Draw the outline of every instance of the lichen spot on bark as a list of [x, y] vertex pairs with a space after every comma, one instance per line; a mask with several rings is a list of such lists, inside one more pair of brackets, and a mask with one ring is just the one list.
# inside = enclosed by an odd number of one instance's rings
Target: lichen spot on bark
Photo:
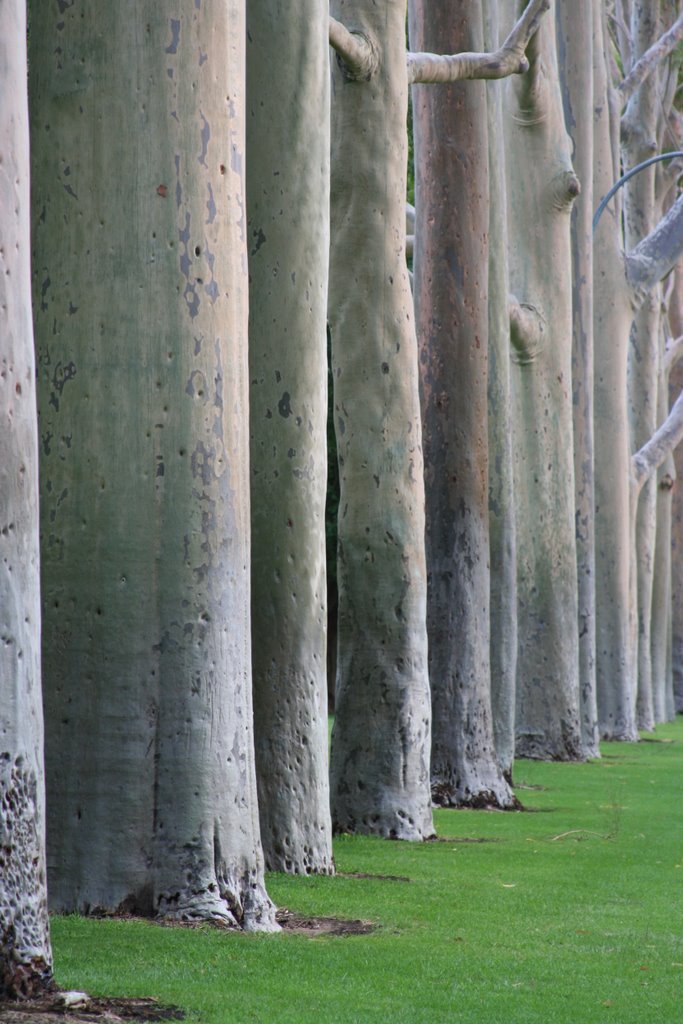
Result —
[[51, 985], [52, 971], [49, 954], [46, 894], [37, 803], [37, 781], [34, 769], [26, 766], [21, 756], [13, 757], [6, 752], [0, 754], [0, 996], [17, 999], [32, 997]]

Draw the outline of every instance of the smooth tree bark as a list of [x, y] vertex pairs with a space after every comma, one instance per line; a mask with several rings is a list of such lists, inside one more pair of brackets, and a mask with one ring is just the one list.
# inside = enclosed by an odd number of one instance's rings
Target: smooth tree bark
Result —
[[405, 260], [406, 122], [408, 92], [405, 41], [405, 0], [335, 0], [331, 13], [369, 59], [368, 66], [333, 58], [331, 236], [329, 315], [334, 383], [334, 414], [340, 473], [338, 564], [339, 605], [337, 679], [331, 767], [332, 827], [418, 841], [433, 832], [429, 770], [431, 716], [427, 656], [423, 465], [417, 371], [417, 349], [411, 292]]
[[544, 19], [528, 50], [530, 72], [508, 83], [505, 139], [508, 147], [510, 264], [514, 470], [517, 508], [518, 602], [519, 644], [517, 670], [517, 756], [564, 760], [582, 759], [586, 754], [580, 723], [577, 568], [574, 517], [575, 500], [572, 437], [572, 333], [570, 211], [581, 187], [572, 166], [558, 78], [553, 15]]
[[0, 310], [0, 1002], [36, 996], [52, 987], [52, 956], [48, 923], [45, 860], [45, 817], [40, 650], [40, 600], [38, 498], [38, 447], [35, 370], [31, 305], [28, 113], [26, 86], [26, 12], [23, 0], [4, 0], [0, 5]]
[[[659, 369], [660, 289], [656, 286], [648, 292], [634, 317], [631, 329], [628, 377], [632, 450], [638, 450], [657, 428], [657, 396]], [[638, 500], [636, 532], [636, 549], [638, 629], [637, 666], [638, 676], [637, 719], [640, 729], [653, 729], [655, 722], [652, 682], [651, 634], [657, 506], [657, 480], [653, 477], [646, 482]], [[640, 85], [630, 98], [622, 118], [622, 157], [625, 170], [630, 169], [657, 152], [657, 129], [660, 106], [660, 86], [656, 69]], [[626, 247], [632, 249], [654, 228], [661, 214], [656, 195], [656, 169], [653, 165], [635, 176], [625, 187], [624, 210]], [[639, 0], [632, 7], [630, 26], [633, 62], [637, 61], [660, 36], [660, 0]]]
[[[517, 648], [516, 538], [512, 446], [509, 310], [509, 288], [507, 220], [503, 96], [503, 89], [494, 82], [487, 85], [488, 142], [489, 154], [489, 253], [488, 324], [489, 346], [488, 399], [490, 596], [490, 632], [491, 694], [494, 736], [497, 755], [505, 776], [511, 781], [515, 746], [515, 691]], [[485, 46], [489, 52], [497, 48], [499, 40], [499, 21], [498, 0], [485, 0]]]
[[[677, 713], [683, 712], [683, 449], [679, 446], [674, 450], [675, 471], [673, 492], [671, 554], [672, 590], [672, 664], [674, 708]], [[682, 343], [683, 335], [683, 258], [677, 262], [674, 272], [675, 281], [668, 309], [668, 320], [673, 349]], [[669, 376], [669, 401], [672, 406], [683, 389], [683, 361], [679, 358], [672, 360]]]
[[[596, 605], [596, 677], [599, 731], [604, 739], [634, 741], [638, 739], [636, 716], [636, 646], [635, 585], [631, 556], [630, 503], [630, 469], [631, 449], [628, 422], [627, 384], [628, 340], [633, 313], [623, 254], [624, 244], [621, 211], [621, 192], [617, 194], [603, 213], [594, 235], [593, 285], [594, 291], [594, 409], [595, 465]], [[621, 109], [610, 79], [608, 57], [610, 44], [604, 8], [596, 4], [593, 11], [594, 39], [594, 158], [593, 189], [596, 200], [604, 196], [619, 177], [620, 167], [618, 138]]]
[[76, 5], [62, 4], [32, 20], [31, 43], [35, 317], [40, 370], [41, 483], [44, 603], [44, 680], [47, 712], [48, 844], [52, 906], [60, 912], [123, 908], [173, 918], [215, 919], [249, 929], [275, 929], [273, 908], [264, 889], [253, 753], [249, 618], [249, 526], [247, 408], [247, 264], [244, 198], [244, 8], [238, 1], [196, 0], [191, 6], [144, 1], [129, 8], [88, 0]]
[[595, 559], [594, 429], [593, 394], [594, 356], [593, 329], [593, 237], [592, 233], [593, 197], [593, 128], [591, 114], [594, 107], [593, 82], [593, 0], [558, 0], [557, 38], [560, 76], [566, 126], [572, 142], [572, 163], [581, 184], [581, 191], [572, 208], [571, 220], [573, 336], [572, 365], [574, 464], [576, 499], [576, 529], [578, 589], [579, 667], [581, 729], [585, 753], [591, 757], [599, 756], [597, 699], [596, 690]]
[[329, 237], [329, 112], [328, 5], [320, 0], [301, 0], [289, 5], [285, 19], [276, 0], [249, 0], [247, 7], [247, 98], [248, 235], [251, 302], [249, 333], [251, 444], [252, 608], [255, 751], [262, 839], [267, 868], [300, 873], [333, 871], [328, 773], [325, 534], [327, 398], [327, 351], [326, 332]]
[[[413, 86], [413, 119], [416, 161], [416, 231], [414, 265], [414, 290], [420, 359], [422, 415], [425, 462], [429, 664], [432, 699], [432, 795], [436, 803], [448, 806], [513, 807], [516, 801], [496, 757], [491, 702], [489, 559], [488, 358], [489, 182], [486, 84], [481, 82]], [[482, 6], [474, 1], [459, 5], [457, 15], [450, 7], [427, 0], [413, 0], [410, 12], [410, 45], [415, 51], [483, 52], [484, 44]]]

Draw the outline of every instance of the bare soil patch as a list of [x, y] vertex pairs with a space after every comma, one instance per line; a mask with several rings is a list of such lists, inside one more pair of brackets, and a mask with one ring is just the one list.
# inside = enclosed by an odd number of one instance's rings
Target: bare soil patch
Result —
[[425, 839], [425, 842], [434, 843], [465, 844], [474, 844], [495, 843], [502, 842], [502, 839], [494, 837], [460, 837], [438, 836], [432, 836]]
[[374, 931], [376, 927], [373, 923], [359, 919], [351, 920], [320, 916], [303, 916], [294, 913], [287, 908], [279, 908], [276, 915], [276, 919], [284, 931], [315, 937], [322, 935], [342, 936], [355, 935], [365, 935]]
[[58, 996], [53, 994], [38, 1000], [25, 1001], [18, 1003], [8, 1003], [0, 1006], [0, 1024], [125, 1024], [132, 1021], [143, 1022], [157, 1022], [183, 1020], [185, 1016], [184, 1012], [177, 1007], [165, 1006], [150, 998], [92, 998], [82, 1007], [67, 1008]]

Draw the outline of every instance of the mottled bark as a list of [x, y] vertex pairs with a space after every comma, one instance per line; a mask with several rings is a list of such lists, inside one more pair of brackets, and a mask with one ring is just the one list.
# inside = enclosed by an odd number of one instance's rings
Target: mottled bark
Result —
[[514, 470], [517, 506], [519, 649], [517, 671], [517, 755], [553, 759], [579, 759], [586, 756], [580, 726], [578, 660], [577, 585], [572, 438], [571, 345], [572, 338], [570, 212], [580, 186], [571, 165], [570, 142], [565, 127], [557, 70], [554, 15], [544, 19], [527, 52], [531, 71], [508, 83], [507, 128], [509, 190], [510, 284], [514, 298], [511, 311]]
[[340, 468], [338, 669], [331, 774], [332, 815], [334, 828], [418, 840], [432, 832], [429, 774], [430, 702], [427, 670], [426, 579], [424, 552], [424, 494], [417, 370], [417, 347], [409, 282], [405, 261], [405, 224], [407, 80], [405, 50], [405, 1], [337, 0], [332, 13], [350, 29], [361, 32], [381, 55], [381, 66], [369, 81], [355, 81], [339, 60], [333, 60], [332, 225], [329, 315], [332, 340], [335, 424]]
[[35, 315], [40, 368], [41, 494], [44, 583], [44, 676], [47, 715], [48, 841], [52, 905], [59, 911], [127, 908], [172, 917], [216, 918], [247, 928], [275, 928], [263, 881], [253, 754], [249, 622], [249, 537], [247, 403], [247, 280], [244, 196], [244, 5], [200, 0], [189, 6], [147, 0], [129, 7], [84, 0], [32, 19], [31, 42]]
[[[516, 544], [511, 422], [509, 292], [506, 186], [503, 107], [503, 89], [493, 82], [487, 88], [488, 139], [489, 153], [489, 264], [488, 315], [489, 350], [488, 399], [490, 590], [490, 632], [491, 694], [495, 747], [501, 767], [508, 778], [512, 775], [515, 739], [515, 690], [517, 647]], [[497, 46], [499, 34], [498, 0], [485, 0], [485, 44], [490, 51]]]
[[252, 609], [255, 748], [261, 829], [266, 865], [271, 870], [330, 873], [333, 869], [329, 804], [326, 651], [325, 505], [327, 472], [327, 353], [326, 332], [329, 231], [329, 108], [328, 9], [320, 0], [297, 0], [283, 20], [279, 1], [249, 0], [247, 8], [247, 130], [249, 275], [251, 296], [249, 340], [251, 444]]
[[[487, 386], [488, 376], [488, 148], [486, 84], [469, 82], [455, 85], [417, 86], [413, 88], [413, 116], [416, 162], [416, 238], [414, 264], [414, 290], [420, 359], [422, 416], [425, 467], [428, 598], [429, 669], [432, 694], [432, 792], [435, 802], [448, 806], [514, 806], [514, 797], [496, 759], [492, 727], [490, 657]], [[432, 0], [413, 0], [410, 19], [410, 46], [431, 51], [439, 46], [452, 52], [484, 50], [481, 5], [472, 1], [460, 5], [457, 13]]]
[[38, 995], [52, 984], [52, 958], [48, 923], [45, 866], [45, 817], [40, 652], [40, 598], [38, 516], [38, 447], [35, 374], [31, 307], [29, 157], [26, 82], [26, 12], [23, 0], [4, 0], [0, 5], [0, 626], [0, 1001]]
[[595, 660], [596, 638], [595, 615], [595, 531], [593, 378], [594, 374], [593, 313], [593, 239], [592, 235], [593, 195], [593, 125], [589, 114], [594, 108], [593, 81], [593, 8], [595, 0], [560, 0], [557, 38], [560, 73], [566, 125], [572, 141], [572, 162], [581, 184], [581, 192], [573, 206], [571, 219], [573, 335], [572, 368], [574, 458], [576, 500], [576, 539], [577, 549], [580, 706], [583, 746], [587, 756], [599, 757]]
[[[659, 368], [660, 295], [658, 286], [645, 296], [634, 318], [631, 329], [628, 380], [632, 450], [638, 450], [657, 428], [657, 387]], [[652, 690], [651, 627], [657, 494], [656, 480], [652, 478], [646, 482], [638, 498], [636, 514], [636, 549], [638, 628], [638, 677], [637, 720], [640, 728], [651, 729], [655, 724]], [[654, 73], [643, 82], [630, 99], [622, 117], [622, 151], [624, 167], [626, 171], [651, 156], [657, 149], [657, 128], [660, 106], [658, 74]], [[635, 176], [624, 188], [625, 240], [627, 249], [633, 249], [653, 230], [661, 214], [655, 194], [655, 167], [650, 167]], [[639, 0], [633, 6], [630, 24], [633, 60], [637, 61], [660, 36], [660, 0]]]
[[433, 52], [411, 52], [407, 55], [409, 84], [424, 83], [445, 84], [467, 79], [483, 79], [494, 80], [525, 73], [529, 67], [525, 52], [529, 41], [537, 30], [542, 17], [550, 8], [550, 0], [529, 0], [520, 18], [514, 25], [502, 45], [489, 52], [483, 52], [481, 47], [474, 51], [455, 52], [443, 39], [435, 35], [428, 45], [432, 44], [434, 50], [443, 49], [452, 51], [445, 54]]
[[[675, 469], [675, 485], [673, 489], [671, 565], [672, 577], [672, 663], [674, 706], [677, 713], [683, 712], [683, 447], [679, 446], [674, 453]], [[668, 316], [670, 331], [674, 340], [683, 336], [683, 259], [678, 261], [675, 271], [675, 283], [669, 305]], [[671, 366], [669, 378], [669, 400], [672, 405], [683, 391], [683, 360], [679, 359]]]
[[[630, 504], [630, 444], [627, 397], [628, 340], [632, 313], [624, 263], [620, 192], [606, 208], [594, 235], [594, 340], [595, 506], [596, 562], [596, 671], [599, 729], [603, 738], [635, 741], [638, 737], [635, 715], [636, 677], [636, 640], [635, 581], [631, 559]], [[607, 53], [608, 41], [605, 12], [596, 3], [594, 11], [594, 196], [603, 197], [619, 176], [619, 159], [614, 140], [619, 123], [618, 105], [610, 82]]]

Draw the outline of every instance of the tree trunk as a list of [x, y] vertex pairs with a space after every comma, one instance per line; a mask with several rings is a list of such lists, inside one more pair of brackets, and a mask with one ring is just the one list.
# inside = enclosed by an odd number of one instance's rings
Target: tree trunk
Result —
[[[623, 256], [621, 200], [619, 192], [606, 208], [594, 235], [594, 355], [596, 594], [596, 667], [599, 731], [605, 739], [635, 741], [638, 737], [635, 714], [636, 680], [636, 632], [635, 583], [631, 558], [630, 505], [630, 447], [627, 394], [628, 341], [632, 312]], [[619, 177], [618, 138], [619, 116], [616, 97], [609, 78], [606, 15], [597, 3], [594, 10], [594, 196], [600, 200]]]
[[426, 581], [424, 550], [424, 496], [416, 343], [411, 292], [405, 260], [405, 234], [407, 78], [405, 40], [405, 3], [401, 0], [335, 0], [333, 15], [371, 40], [381, 57], [379, 69], [367, 80], [356, 81], [338, 58], [333, 60], [332, 227], [329, 312], [334, 380], [334, 409], [340, 473], [339, 552], [339, 651], [335, 722], [332, 746], [331, 791], [333, 826], [340, 831], [358, 831], [418, 840], [432, 833], [429, 769], [430, 700], [427, 670]]
[[594, 108], [593, 85], [593, 0], [560, 0], [557, 40], [565, 120], [573, 145], [572, 162], [581, 184], [581, 192], [571, 212], [573, 339], [572, 376], [578, 594], [579, 662], [581, 727], [584, 750], [587, 756], [599, 757], [595, 657], [595, 534], [593, 377], [594, 373], [593, 332], [593, 238], [592, 234], [593, 196], [593, 127], [590, 115]]
[[[659, 369], [660, 290], [658, 286], [647, 295], [632, 324], [629, 360], [629, 395], [632, 451], [636, 451], [651, 437], [657, 426], [657, 388]], [[638, 627], [638, 676], [637, 719], [640, 729], [653, 729], [655, 722], [652, 688], [651, 632], [657, 492], [656, 478], [651, 476], [640, 493], [636, 513], [636, 552]], [[654, 154], [657, 148], [657, 125], [660, 109], [658, 75], [655, 71], [630, 98], [622, 119], [622, 146], [624, 168], [628, 170]], [[653, 229], [659, 217], [655, 193], [655, 167], [650, 167], [636, 175], [625, 187], [625, 237], [627, 248], [632, 249]], [[630, 27], [634, 62], [644, 53], [660, 34], [660, 0], [639, 0], [633, 7]]]
[[[676, 471], [673, 491], [671, 568], [672, 574], [672, 662], [674, 705], [676, 713], [683, 713], [683, 446], [679, 446], [674, 453]], [[668, 312], [670, 329], [673, 340], [683, 336], [683, 260], [679, 260], [674, 272], [676, 277]], [[669, 401], [672, 406], [683, 389], [683, 360], [679, 359], [672, 367], [669, 378]]]
[[48, 923], [45, 866], [45, 818], [40, 650], [40, 598], [38, 510], [38, 444], [31, 300], [28, 114], [26, 88], [26, 10], [23, 0], [5, 0], [0, 6], [0, 136], [2, 143], [0, 170], [0, 1001], [38, 995], [52, 984], [52, 958]]
[[[496, 759], [492, 727], [490, 653], [487, 388], [488, 376], [488, 145], [486, 87], [482, 81], [446, 85], [423, 85], [412, 88], [416, 162], [416, 227], [414, 288], [420, 359], [426, 495], [429, 660], [432, 695], [432, 794], [435, 802], [448, 806], [514, 806], [514, 797]], [[458, 13], [428, 0], [413, 0], [409, 25], [412, 51], [482, 52], [483, 27], [480, 3], [460, 3]]]
[[[487, 85], [488, 140], [489, 152], [489, 257], [488, 322], [489, 344], [488, 401], [490, 580], [491, 660], [491, 693], [494, 736], [497, 755], [505, 776], [511, 780], [515, 747], [515, 691], [517, 648], [516, 541], [511, 422], [509, 290], [505, 153], [504, 138], [503, 86], [494, 82]], [[487, 50], [492, 51], [499, 45], [498, 0], [485, 0], [485, 40]]]
[[31, 44], [34, 222], [34, 288], [40, 376], [46, 706], [51, 900], [56, 911], [127, 908], [172, 917], [216, 918], [248, 928], [274, 928], [273, 909], [264, 889], [253, 755], [249, 620], [249, 537], [247, 405], [247, 283], [243, 187], [244, 5], [197, 0], [191, 8], [145, 0], [128, 8], [86, 0], [32, 20]]
[[517, 755], [550, 759], [582, 759], [585, 755], [580, 725], [578, 662], [577, 585], [572, 438], [571, 347], [572, 336], [570, 210], [580, 187], [571, 165], [569, 139], [565, 128], [557, 71], [554, 14], [545, 18], [527, 51], [531, 70], [508, 85], [507, 132], [510, 186], [509, 211], [511, 310], [513, 373], [514, 472], [517, 502], [519, 645], [517, 684]]
[[333, 869], [329, 804], [326, 651], [325, 505], [326, 494], [327, 366], [326, 318], [329, 239], [329, 110], [328, 5], [320, 0], [301, 0], [288, 6], [285, 19], [276, 0], [248, 0], [247, 97], [248, 232], [251, 302], [250, 319], [252, 562], [252, 609], [255, 742], [260, 818], [266, 865], [271, 870], [330, 873]]

